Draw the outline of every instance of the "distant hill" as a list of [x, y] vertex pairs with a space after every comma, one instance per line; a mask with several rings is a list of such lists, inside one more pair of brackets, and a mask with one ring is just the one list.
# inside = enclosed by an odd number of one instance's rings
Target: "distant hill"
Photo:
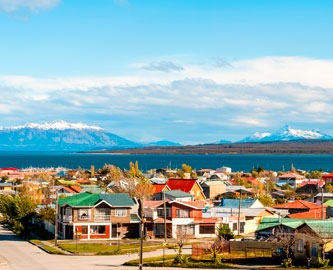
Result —
[[165, 140], [160, 141], [152, 142], [145, 144], [145, 147], [154, 146], [181, 146], [181, 144], [179, 143], [177, 143]]

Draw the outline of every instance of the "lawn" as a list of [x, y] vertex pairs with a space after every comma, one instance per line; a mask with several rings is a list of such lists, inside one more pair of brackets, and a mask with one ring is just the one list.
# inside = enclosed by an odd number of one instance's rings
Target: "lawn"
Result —
[[[98, 255], [109, 255], [118, 254], [139, 253], [139, 243], [135, 244], [131, 243], [132, 244], [121, 244], [118, 249], [118, 245], [113, 245], [109, 243], [80, 243], [76, 244], [71, 242], [72, 243], [59, 243], [59, 247], [62, 249], [72, 253], [88, 253]], [[145, 243], [143, 247], [143, 252], [151, 251], [162, 248], [162, 245], [157, 243], [158, 244], [150, 243]]]

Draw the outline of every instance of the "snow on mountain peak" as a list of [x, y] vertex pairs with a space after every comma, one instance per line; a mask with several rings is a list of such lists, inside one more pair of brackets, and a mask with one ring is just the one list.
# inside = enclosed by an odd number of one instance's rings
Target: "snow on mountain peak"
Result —
[[61, 120], [57, 121], [42, 123], [34, 123], [30, 122], [23, 125], [14, 126], [10, 127], [0, 127], [0, 130], [17, 130], [27, 128], [35, 129], [48, 130], [66, 130], [70, 129], [81, 130], [94, 130], [99, 131], [103, 130], [103, 128], [96, 126], [90, 126], [80, 122], [76, 123], [71, 123]]

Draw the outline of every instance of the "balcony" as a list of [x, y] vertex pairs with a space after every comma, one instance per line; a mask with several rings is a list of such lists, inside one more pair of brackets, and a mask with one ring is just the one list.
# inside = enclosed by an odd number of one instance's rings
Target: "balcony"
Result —
[[95, 215], [94, 219], [96, 222], [101, 221], [110, 221], [110, 217], [111, 217], [110, 215], [98, 214], [96, 215]]

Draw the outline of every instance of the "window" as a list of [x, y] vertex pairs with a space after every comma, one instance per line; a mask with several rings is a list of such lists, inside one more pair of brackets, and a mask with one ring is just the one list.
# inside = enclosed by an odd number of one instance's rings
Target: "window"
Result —
[[207, 225], [201, 224], [199, 228], [199, 233], [202, 234], [215, 234], [216, 232], [214, 223], [213, 225]]
[[88, 234], [88, 226], [82, 226], [81, 229], [82, 230], [82, 234]]
[[78, 219], [81, 220], [86, 220], [90, 219], [90, 209], [79, 209], [78, 212]]
[[177, 235], [180, 236], [190, 235], [194, 235], [194, 225], [192, 224], [188, 225], [177, 225]]
[[300, 238], [297, 242], [297, 252], [299, 252], [303, 253], [303, 240], [301, 239]]
[[[164, 208], [158, 208], [157, 211], [157, 215], [160, 217], [164, 217]], [[171, 210], [170, 208], [166, 208], [166, 217], [171, 217]]]
[[96, 208], [95, 211], [95, 220], [102, 220], [107, 221], [105, 220], [110, 220], [110, 208]]
[[124, 209], [119, 208], [115, 209], [115, 216], [119, 217], [123, 217], [127, 216], [127, 210], [125, 209]]
[[97, 225], [93, 225], [91, 226], [90, 227], [90, 234], [105, 234], [106, 232], [105, 225], [101, 225], [95, 226]]
[[176, 217], [179, 218], [190, 218], [190, 211], [187, 209], [176, 209]]

